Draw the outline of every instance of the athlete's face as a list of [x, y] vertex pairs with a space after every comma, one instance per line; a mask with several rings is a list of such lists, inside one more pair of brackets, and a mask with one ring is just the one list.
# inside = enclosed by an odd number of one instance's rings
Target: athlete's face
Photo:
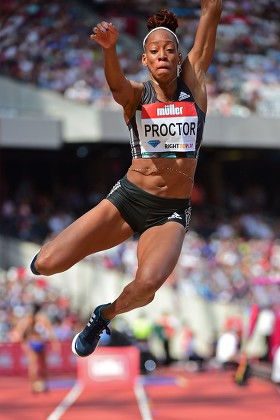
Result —
[[147, 39], [145, 47], [145, 52], [142, 57], [143, 66], [147, 66], [152, 75], [156, 80], [163, 81], [167, 81], [175, 77], [177, 73], [177, 66], [180, 61], [180, 53], [179, 55], [177, 44], [172, 34], [165, 30], [160, 29], [153, 32]]

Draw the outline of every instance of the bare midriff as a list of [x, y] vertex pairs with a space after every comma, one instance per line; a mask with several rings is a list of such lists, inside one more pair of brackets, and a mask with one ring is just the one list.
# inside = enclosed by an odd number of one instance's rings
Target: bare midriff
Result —
[[152, 159], [142, 158], [138, 158], [132, 160], [132, 165], [129, 167], [127, 175], [128, 180], [147, 192], [159, 196], [169, 198], [190, 198], [191, 196], [194, 182], [194, 178], [197, 162], [197, 158], [158, 158]]

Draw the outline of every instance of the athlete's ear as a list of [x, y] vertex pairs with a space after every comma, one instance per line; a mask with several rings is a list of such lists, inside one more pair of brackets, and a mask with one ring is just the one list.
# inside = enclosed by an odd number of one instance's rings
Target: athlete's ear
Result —
[[181, 64], [182, 62], [182, 54], [181, 53], [177, 54], [179, 55], [179, 59], [178, 64]]
[[144, 66], [148, 66], [147, 61], [147, 57], [145, 53], [143, 53], [142, 56], [142, 63]]

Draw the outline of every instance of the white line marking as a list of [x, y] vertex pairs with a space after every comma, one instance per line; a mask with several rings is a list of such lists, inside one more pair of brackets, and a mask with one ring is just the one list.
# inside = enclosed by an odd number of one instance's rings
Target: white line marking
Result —
[[138, 404], [142, 419], [143, 420], [153, 420], [149, 405], [149, 403], [147, 395], [145, 392], [141, 378], [138, 379], [140, 380], [136, 380], [134, 386], [134, 390]]
[[78, 381], [72, 388], [61, 402], [55, 409], [47, 418], [47, 420], [59, 420], [61, 417], [76, 400], [79, 396], [83, 390], [83, 387]]

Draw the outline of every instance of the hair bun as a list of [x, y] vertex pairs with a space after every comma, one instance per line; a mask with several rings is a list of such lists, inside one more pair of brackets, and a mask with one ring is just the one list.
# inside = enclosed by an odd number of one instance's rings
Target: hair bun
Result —
[[172, 12], [166, 9], [159, 11], [147, 20], [147, 27], [149, 31], [155, 28], [160, 26], [165, 27], [169, 29], [175, 33], [178, 26], [177, 16]]

